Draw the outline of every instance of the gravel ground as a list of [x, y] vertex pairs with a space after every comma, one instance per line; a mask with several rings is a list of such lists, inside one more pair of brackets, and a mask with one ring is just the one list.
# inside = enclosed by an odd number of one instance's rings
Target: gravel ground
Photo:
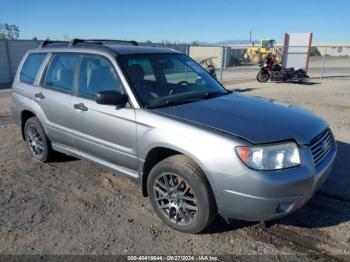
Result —
[[350, 79], [329, 79], [322, 82], [308, 85], [267, 83], [262, 85], [254, 82], [233, 85], [229, 87], [247, 95], [262, 96], [302, 106], [325, 118], [332, 127], [339, 145], [339, 152], [334, 169], [328, 181], [304, 207], [288, 217], [272, 222], [266, 229], [258, 224], [234, 221], [229, 226], [220, 218], [204, 234], [194, 235], [184, 234], [171, 230], [163, 224], [152, 211], [147, 198], [143, 198], [137, 185], [126, 179], [115, 176], [87, 162], [63, 156], [49, 164], [41, 164], [31, 158], [21, 137], [19, 130], [12, 122], [9, 109], [10, 103], [10, 90], [0, 90], [0, 254], [16, 255], [21, 254], [39, 254], [62, 255], [66, 254], [85, 255], [131, 254], [176, 255], [231, 255], [264, 254], [276, 258], [287, 255], [297, 255], [307, 259], [334, 260], [348, 261], [350, 253], [350, 131]]

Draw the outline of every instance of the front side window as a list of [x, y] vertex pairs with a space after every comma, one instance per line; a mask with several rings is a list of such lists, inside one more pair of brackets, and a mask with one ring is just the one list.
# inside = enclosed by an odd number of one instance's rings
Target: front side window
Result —
[[20, 74], [20, 81], [29, 84], [33, 84], [34, 81], [41, 65], [47, 54], [45, 53], [33, 53], [28, 55], [21, 69]]
[[103, 91], [117, 91], [122, 93], [122, 83], [115, 71], [112, 64], [105, 58], [97, 56], [83, 56], [80, 63], [80, 67], [78, 79], [78, 95], [86, 97], [95, 97], [96, 93]]
[[206, 99], [226, 94], [228, 93], [222, 86], [199, 65], [184, 54], [169, 53], [167, 54], [146, 54], [124, 55], [120, 56], [120, 62], [125, 71], [128, 78], [137, 96], [144, 107], [151, 108], [190, 102], [202, 99]]
[[43, 82], [43, 86], [52, 89], [54, 89], [59, 91], [71, 93], [73, 90], [74, 77], [75, 73], [76, 64], [78, 60], [78, 55], [72, 54], [53, 54], [51, 61], [47, 69]]

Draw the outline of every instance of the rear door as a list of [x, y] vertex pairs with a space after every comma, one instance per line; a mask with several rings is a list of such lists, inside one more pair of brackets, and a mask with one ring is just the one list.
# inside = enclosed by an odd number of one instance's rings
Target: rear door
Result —
[[88, 154], [90, 158], [94, 157], [96, 161], [104, 164], [109, 163], [133, 170], [137, 170], [136, 145], [136, 133], [135, 112], [133, 108], [128, 104], [124, 107], [96, 104], [95, 99], [96, 92], [110, 90], [118, 91], [124, 93], [122, 83], [113, 65], [110, 60], [102, 55], [81, 55], [76, 91], [76, 95], [73, 99], [72, 104], [72, 121], [75, 132], [75, 146], [83, 153]]
[[72, 97], [76, 75], [76, 69], [79, 57], [79, 55], [72, 53], [53, 53], [45, 72], [41, 82], [42, 87], [36, 95], [36, 99], [41, 106], [47, 119], [45, 122], [45, 126], [48, 136], [54, 143], [65, 146], [73, 147], [73, 134], [71, 116], [71, 109]]
[[[29, 53], [23, 63], [19, 72], [18, 77], [13, 83], [12, 96], [13, 101], [12, 104], [12, 108], [15, 112], [14, 111], [14, 116], [20, 120], [23, 108], [30, 109], [25, 104], [21, 98], [24, 97], [28, 98], [35, 103], [37, 102], [36, 94], [40, 93], [42, 89], [39, 85], [39, 81], [41, 68], [42, 68], [47, 56], [47, 53]], [[17, 104], [23, 104], [17, 108], [16, 109]], [[37, 110], [36, 114], [40, 114], [39, 110]]]

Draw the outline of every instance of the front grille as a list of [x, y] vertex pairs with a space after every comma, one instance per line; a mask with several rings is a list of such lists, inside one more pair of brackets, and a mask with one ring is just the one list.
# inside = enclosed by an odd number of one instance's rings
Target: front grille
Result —
[[310, 146], [312, 153], [314, 161], [315, 166], [317, 166], [329, 153], [335, 145], [334, 137], [329, 129], [326, 129], [326, 130], [316, 137], [311, 141]]

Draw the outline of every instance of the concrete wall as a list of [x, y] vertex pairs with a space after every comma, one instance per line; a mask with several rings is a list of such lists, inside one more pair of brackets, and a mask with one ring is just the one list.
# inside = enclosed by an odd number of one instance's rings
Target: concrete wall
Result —
[[313, 47], [317, 50], [314, 50], [322, 56], [325, 54], [329, 56], [350, 56], [350, 47], [338, 46], [335, 46], [331, 47]]
[[[226, 63], [225, 67], [229, 65], [230, 59], [230, 52], [228, 47], [214, 46], [190, 46], [189, 52], [189, 56], [198, 62], [204, 59], [211, 57], [213, 57], [213, 61], [215, 68], [221, 68], [225, 61]], [[224, 58], [224, 53], [226, 56], [226, 58]]]

